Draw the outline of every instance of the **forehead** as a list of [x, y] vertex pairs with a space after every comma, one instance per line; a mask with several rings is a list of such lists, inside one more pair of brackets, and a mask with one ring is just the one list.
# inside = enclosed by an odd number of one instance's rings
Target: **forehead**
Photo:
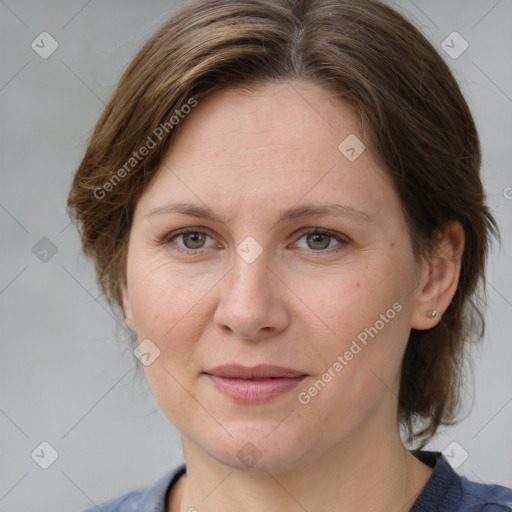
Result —
[[[307, 195], [308, 202], [333, 202], [340, 198], [350, 206], [365, 206], [370, 213], [397, 199], [388, 178], [363, 145], [360, 122], [351, 106], [317, 85], [307, 82], [282, 82], [263, 85], [252, 91], [234, 87], [223, 89], [202, 100], [178, 127], [170, 148], [155, 179], [141, 199], [145, 207], [153, 207], [173, 197], [210, 205], [223, 204], [226, 208], [242, 203], [261, 208], [284, 203], [296, 203]], [[350, 160], [344, 152], [347, 148], [346, 139], [361, 156]]]
[[313, 83], [302, 81], [295, 82], [280, 82], [263, 84], [252, 90], [236, 87], [225, 88], [200, 101], [198, 105], [179, 127], [175, 136], [173, 146], [180, 146], [175, 155], [193, 146], [198, 156], [212, 149], [210, 146], [204, 148], [203, 143], [218, 144], [218, 150], [250, 155], [263, 149], [269, 149], [279, 153], [285, 151], [290, 154], [315, 156], [315, 147], [324, 149], [330, 144], [331, 154], [337, 154], [338, 143], [351, 133], [361, 133], [359, 120], [350, 104], [334, 97], [332, 93]]

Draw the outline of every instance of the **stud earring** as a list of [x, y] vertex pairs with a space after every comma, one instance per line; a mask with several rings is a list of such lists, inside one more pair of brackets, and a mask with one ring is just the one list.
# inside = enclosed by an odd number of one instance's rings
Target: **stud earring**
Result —
[[438, 310], [434, 309], [427, 312], [428, 315], [433, 318], [437, 316], [437, 311]]

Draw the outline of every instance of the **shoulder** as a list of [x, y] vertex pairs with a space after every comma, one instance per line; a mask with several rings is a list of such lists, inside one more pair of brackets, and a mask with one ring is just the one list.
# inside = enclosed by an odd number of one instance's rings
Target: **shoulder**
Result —
[[461, 511], [476, 512], [512, 512], [512, 489], [498, 485], [484, 484], [468, 480], [466, 477], [461, 477], [462, 498], [461, 501]]
[[416, 457], [429, 466], [433, 468], [433, 473], [413, 507], [411, 512], [431, 512], [435, 511], [452, 512], [512, 512], [512, 489], [498, 485], [479, 483], [457, 474], [440, 452], [412, 452]]
[[149, 510], [157, 512], [165, 512], [166, 508], [166, 500], [168, 491], [185, 471], [185, 464], [167, 472], [154, 484], [147, 488], [135, 490], [101, 503], [82, 511], [83, 512], [96, 512], [100, 510], [103, 512], [137, 512], [141, 510]]

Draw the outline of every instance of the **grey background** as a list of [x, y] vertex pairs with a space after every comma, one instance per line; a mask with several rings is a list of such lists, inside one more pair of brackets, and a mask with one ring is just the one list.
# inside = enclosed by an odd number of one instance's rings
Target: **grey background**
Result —
[[[0, 106], [1, 132], [1, 168], [0, 217], [2, 238], [0, 276], [1, 333], [0, 382], [0, 512], [54, 512], [79, 510], [137, 488], [147, 487], [183, 460], [179, 435], [160, 411], [143, 378], [134, 379], [133, 356], [123, 341], [123, 322], [117, 323], [96, 288], [92, 266], [80, 253], [78, 235], [66, 215], [65, 201], [73, 174], [81, 158], [94, 125], [121, 74], [142, 43], [180, 6], [180, 2], [155, 1], [28, 1], [0, 0], [1, 45]], [[472, 479], [512, 486], [512, 386], [510, 329], [512, 312], [512, 271], [509, 264], [512, 245], [512, 147], [512, 68], [510, 64], [512, 0], [442, 1], [415, 2], [402, 0], [393, 4], [422, 30], [449, 63], [462, 86], [479, 127], [484, 155], [483, 174], [489, 203], [500, 224], [503, 237], [501, 249], [496, 250], [488, 267], [489, 289], [488, 330], [483, 344], [473, 352], [475, 385], [467, 390], [467, 418], [459, 425], [446, 430], [427, 448], [443, 450], [455, 440], [455, 457], [461, 457], [462, 447], [470, 456], [456, 471]], [[441, 42], [455, 30], [469, 42], [469, 49], [455, 60], [442, 50]], [[43, 30], [49, 32], [60, 46], [48, 59], [42, 59], [30, 46]], [[58, 458], [47, 470], [38, 466], [30, 454], [45, 440], [58, 452]], [[47, 237], [58, 251], [53, 256], [50, 251], [43, 262], [36, 255], [49, 244], [41, 238]]]

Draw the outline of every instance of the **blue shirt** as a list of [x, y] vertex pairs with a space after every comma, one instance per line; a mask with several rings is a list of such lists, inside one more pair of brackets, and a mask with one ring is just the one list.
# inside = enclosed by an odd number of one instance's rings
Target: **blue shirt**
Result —
[[[413, 452], [416, 457], [434, 469], [425, 487], [409, 512], [512, 512], [512, 489], [497, 485], [481, 484], [460, 476], [455, 472], [444, 458], [440, 452]], [[167, 512], [167, 498], [171, 488], [187, 470], [185, 464], [169, 472], [148, 489], [136, 490], [83, 511], [84, 512]]]

